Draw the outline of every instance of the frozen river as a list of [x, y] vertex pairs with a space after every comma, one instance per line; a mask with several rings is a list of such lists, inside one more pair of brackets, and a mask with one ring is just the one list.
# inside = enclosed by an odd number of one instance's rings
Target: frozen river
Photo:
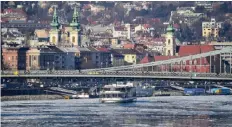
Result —
[[119, 127], [123, 126], [128, 127], [232, 127], [232, 96], [175, 96], [171, 97], [160, 97], [142, 98], [138, 98], [137, 102], [120, 104], [103, 104], [99, 103], [98, 99], [68, 100], [21, 101], [9, 101], [1, 103], [1, 125], [4, 127], [79, 127], [83, 126], [104, 127]]

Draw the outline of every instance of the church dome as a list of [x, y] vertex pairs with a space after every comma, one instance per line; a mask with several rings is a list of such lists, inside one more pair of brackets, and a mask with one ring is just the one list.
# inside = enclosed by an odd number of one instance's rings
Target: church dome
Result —
[[173, 35], [175, 30], [174, 29], [172, 25], [170, 24], [169, 24], [166, 30], [167, 35]]
[[170, 24], [169, 24], [166, 30], [168, 31], [166, 32], [174, 32], [174, 29], [172, 25]]

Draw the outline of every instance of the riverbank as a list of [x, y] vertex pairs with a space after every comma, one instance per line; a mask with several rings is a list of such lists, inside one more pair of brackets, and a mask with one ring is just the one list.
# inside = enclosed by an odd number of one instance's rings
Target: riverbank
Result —
[[60, 95], [18, 95], [14, 96], [1, 96], [1, 101], [8, 101], [23, 100], [51, 100], [60, 99], [64, 99], [64, 97]]

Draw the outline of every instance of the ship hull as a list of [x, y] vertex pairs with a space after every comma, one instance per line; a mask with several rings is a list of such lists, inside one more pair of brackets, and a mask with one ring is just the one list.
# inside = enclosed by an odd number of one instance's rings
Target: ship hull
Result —
[[136, 98], [134, 97], [130, 97], [132, 98], [101, 98], [100, 101], [102, 103], [123, 103], [132, 102], [136, 101]]

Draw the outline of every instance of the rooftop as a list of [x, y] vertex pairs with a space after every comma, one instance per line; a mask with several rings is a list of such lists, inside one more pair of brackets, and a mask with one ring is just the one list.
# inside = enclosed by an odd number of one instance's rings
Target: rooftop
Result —
[[178, 54], [180, 56], [185, 56], [198, 54], [208, 52], [210, 51], [214, 51], [215, 50], [213, 45], [183, 45], [185, 46], [180, 46]]
[[47, 30], [43, 29], [36, 29], [35, 31], [35, 35], [39, 38], [48, 38], [49, 36], [49, 32]]

